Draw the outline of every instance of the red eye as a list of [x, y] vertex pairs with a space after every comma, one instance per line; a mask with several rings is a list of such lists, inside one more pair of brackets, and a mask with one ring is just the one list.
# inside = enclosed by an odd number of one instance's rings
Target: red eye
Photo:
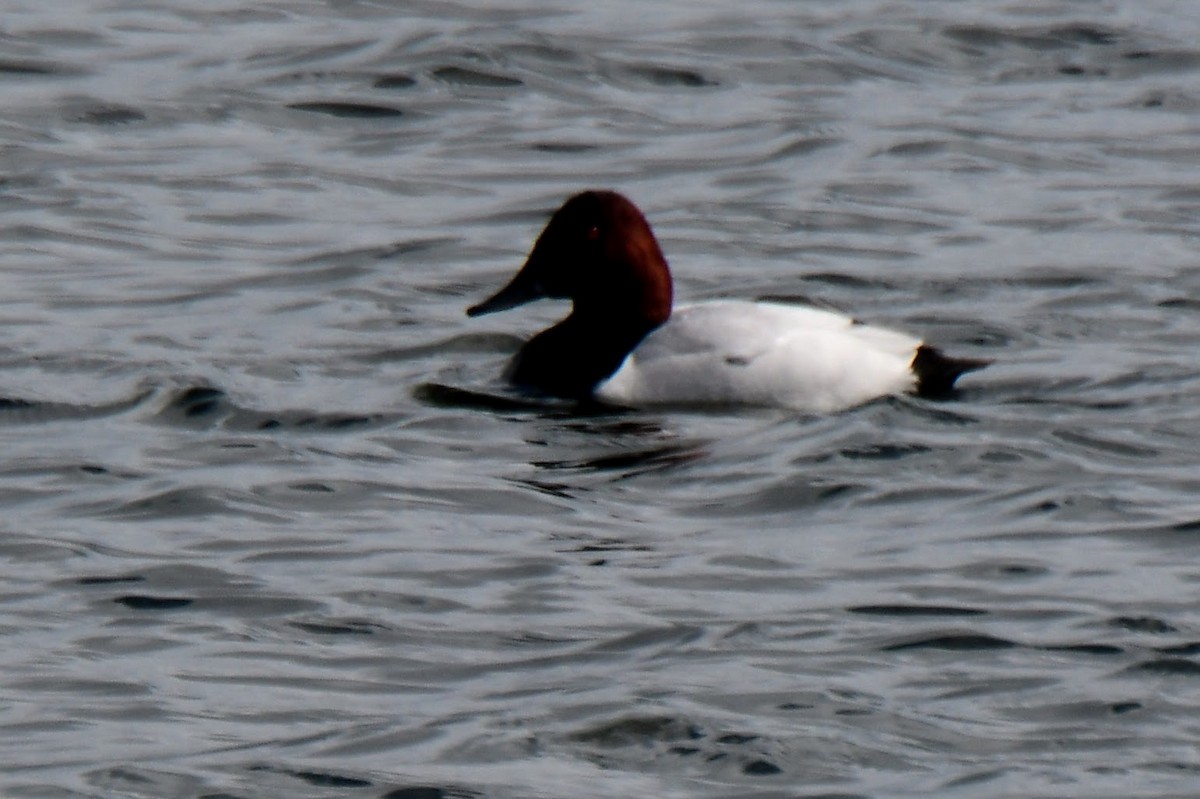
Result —
[[588, 240], [594, 241], [598, 239], [600, 235], [600, 230], [599, 226], [594, 225], [587, 230], [587, 236]]

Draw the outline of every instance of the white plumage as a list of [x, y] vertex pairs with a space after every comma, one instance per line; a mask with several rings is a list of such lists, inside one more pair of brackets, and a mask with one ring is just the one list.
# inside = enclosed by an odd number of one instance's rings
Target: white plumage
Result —
[[626, 359], [617, 372], [597, 387], [597, 398], [622, 405], [671, 404], [754, 405], [784, 407], [803, 412], [823, 413], [851, 407], [884, 395], [913, 390], [917, 382], [910, 366], [921, 339], [884, 328], [859, 324], [847, 316], [823, 309], [774, 303], [729, 300], [677, 306], [667, 323], [651, 333]]

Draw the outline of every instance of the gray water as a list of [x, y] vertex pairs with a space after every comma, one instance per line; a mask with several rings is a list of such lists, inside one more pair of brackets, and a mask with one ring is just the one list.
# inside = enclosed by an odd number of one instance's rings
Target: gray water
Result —
[[[546, 2], [470, 3], [10, 0], [0, 12], [0, 570], [0, 794], [6, 797], [387, 797], [399, 799], [546, 797], [1179, 797], [1200, 795], [1200, 14], [1195, 2]], [[996, 359], [947, 402], [896, 397], [827, 418], [777, 411], [583, 413], [562, 405], [519, 403], [496, 378], [519, 341], [563, 313], [553, 302], [473, 321], [462, 313], [513, 273], [553, 207], [584, 187], [618, 187], [645, 208], [672, 263], [681, 299], [779, 297], [816, 302], [922, 335], [955, 354]]]

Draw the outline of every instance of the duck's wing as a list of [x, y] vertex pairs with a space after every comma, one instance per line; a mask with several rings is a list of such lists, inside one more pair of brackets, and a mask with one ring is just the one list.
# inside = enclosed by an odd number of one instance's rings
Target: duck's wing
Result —
[[679, 307], [668, 322], [645, 339], [620, 368], [597, 392], [602, 399], [629, 404], [747, 404], [788, 407], [804, 411], [824, 412], [852, 406], [889, 393], [911, 389], [915, 382], [909, 367], [920, 340], [899, 332], [859, 324], [847, 316], [821, 309], [770, 303], [724, 301]]
[[851, 317], [834, 311], [812, 307], [778, 303], [739, 301], [721, 301], [680, 306], [672, 316], [668, 324], [654, 332], [637, 350], [638, 356], [645, 362], [686, 353], [718, 352], [739, 360], [753, 359], [791, 341], [802, 341], [812, 333], [839, 333], [852, 343], [911, 359], [921, 340], [908, 334], [876, 326], [861, 324]]

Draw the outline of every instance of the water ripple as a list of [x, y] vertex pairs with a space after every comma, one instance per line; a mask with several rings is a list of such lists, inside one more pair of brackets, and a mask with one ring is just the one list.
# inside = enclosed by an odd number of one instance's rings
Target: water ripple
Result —
[[[69, 0], [6, 10], [0, 66], [0, 277], [3, 281], [2, 564], [4, 795], [326, 796], [332, 793], [410, 799], [548, 796], [811, 796], [1188, 795], [1200, 767], [1193, 740], [1200, 631], [1195, 605], [1197, 353], [1197, 20], [1178, 1], [1122, 15], [1071, 4], [906, 4], [511, 4], [103, 4]], [[811, 303], [921, 334], [947, 350], [996, 360], [944, 402], [899, 397], [823, 419], [772, 412], [620, 411], [526, 398], [497, 379], [518, 343], [565, 311], [550, 304], [470, 323], [462, 311], [518, 267], [550, 210], [584, 185], [624, 189], [647, 210], [671, 262], [681, 300], [736, 296]]]

